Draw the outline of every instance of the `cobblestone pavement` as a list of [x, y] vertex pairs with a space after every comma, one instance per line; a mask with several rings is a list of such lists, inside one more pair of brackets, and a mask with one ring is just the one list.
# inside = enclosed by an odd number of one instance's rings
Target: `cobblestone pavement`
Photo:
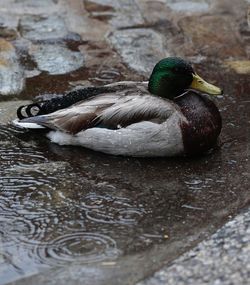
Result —
[[[7, 0], [1, 0], [0, 15], [0, 96], [23, 94], [34, 97], [47, 82], [45, 74], [55, 75], [50, 77], [52, 81], [57, 79], [56, 75], [69, 74], [63, 78], [65, 82], [60, 89], [57, 83], [53, 86], [47, 86], [47, 92], [66, 91], [73, 87], [69, 84], [86, 76], [82, 69], [87, 70], [92, 83], [98, 83], [117, 80], [121, 78], [133, 79], [148, 75], [157, 60], [169, 55], [176, 55], [184, 57], [197, 64], [211, 60], [225, 65], [239, 73], [249, 73], [249, 67], [249, 44], [250, 39], [248, 5], [247, 1], [240, 0], [232, 6], [228, 0], [218, 1], [201, 0], [197, 1], [168, 1], [128, 0], [119, 1], [79, 0], [47, 0], [43, 1], [25, 0], [21, 1]], [[39, 80], [41, 84], [36, 88], [30, 88]], [[137, 72], [131, 74], [127, 67]]]

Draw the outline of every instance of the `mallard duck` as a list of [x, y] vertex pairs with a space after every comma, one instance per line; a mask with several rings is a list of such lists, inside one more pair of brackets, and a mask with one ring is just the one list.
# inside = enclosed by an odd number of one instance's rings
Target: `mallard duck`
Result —
[[148, 82], [135, 82], [125, 81], [98, 87], [90, 87], [69, 93], [63, 97], [19, 107], [17, 113], [19, 120], [14, 124], [26, 128], [46, 128], [51, 131], [46, 135], [51, 141], [60, 145], [75, 145], [106, 153], [115, 155], [148, 157], [189, 155], [203, 153], [214, 147], [222, 127], [221, 118], [219, 111], [215, 104], [208, 98], [207, 94], [214, 95], [222, 95], [222, 89], [208, 83], [195, 73], [191, 65], [183, 59], [175, 57], [168, 57], [158, 62], [154, 68]]

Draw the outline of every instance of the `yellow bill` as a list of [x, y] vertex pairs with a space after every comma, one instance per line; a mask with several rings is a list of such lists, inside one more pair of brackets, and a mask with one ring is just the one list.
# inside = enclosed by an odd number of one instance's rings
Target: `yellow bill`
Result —
[[197, 74], [193, 74], [193, 80], [190, 86], [190, 88], [206, 93], [212, 95], [219, 95], [223, 94], [223, 93], [222, 89], [219, 88], [214, 85], [211, 84], [207, 82], [198, 75]]

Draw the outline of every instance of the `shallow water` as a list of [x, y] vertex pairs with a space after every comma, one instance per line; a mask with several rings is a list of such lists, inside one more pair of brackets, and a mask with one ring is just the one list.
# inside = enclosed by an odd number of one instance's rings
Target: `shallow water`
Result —
[[41, 133], [35, 134], [20, 131], [8, 125], [1, 125], [0, 130], [0, 138], [1, 168], [0, 173], [1, 197], [0, 201], [1, 263], [1, 285], [48, 269], [61, 271], [65, 266], [73, 268], [95, 265], [84, 273], [87, 277], [94, 269], [93, 285], [108, 282], [115, 284], [114, 276], [123, 278], [124, 285], [136, 280], [160, 266], [164, 262], [170, 261], [182, 252], [212, 232], [249, 203], [249, 140], [250, 136], [249, 125], [249, 103], [248, 98], [249, 86], [246, 78], [230, 74], [219, 73], [217, 81], [223, 74], [225, 83], [230, 82], [231, 89], [226, 91], [225, 96], [217, 101], [223, 116], [224, 126], [221, 138], [220, 147], [211, 153], [198, 158], [172, 158], [144, 159], [115, 157], [76, 147], [61, 147], [50, 143]]

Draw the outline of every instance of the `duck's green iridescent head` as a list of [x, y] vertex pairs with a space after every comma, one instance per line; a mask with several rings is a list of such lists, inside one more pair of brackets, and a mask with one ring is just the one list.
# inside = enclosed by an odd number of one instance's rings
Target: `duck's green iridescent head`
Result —
[[214, 85], [210, 84], [205, 81], [195, 73], [192, 67], [189, 63], [182, 59], [177, 57], [170, 57], [163, 59], [156, 64], [153, 70], [149, 80], [148, 88], [151, 93], [165, 98], [172, 99], [177, 96], [181, 95], [187, 89], [194, 89], [206, 93], [213, 95], [218, 95], [222, 94], [222, 90]]

